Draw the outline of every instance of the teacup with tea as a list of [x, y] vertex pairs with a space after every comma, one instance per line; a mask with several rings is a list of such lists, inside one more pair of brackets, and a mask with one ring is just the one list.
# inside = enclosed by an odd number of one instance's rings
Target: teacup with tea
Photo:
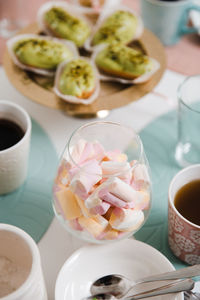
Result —
[[28, 161], [31, 132], [31, 120], [27, 112], [20, 106], [10, 101], [4, 100], [0, 100], [0, 195], [8, 193], [13, 191], [22, 185], [26, 178], [27, 172]]
[[192, 265], [200, 263], [200, 164], [195, 164], [183, 169], [174, 176], [169, 187], [168, 208], [168, 237], [169, 245], [174, 254], [183, 261], [187, 263]]

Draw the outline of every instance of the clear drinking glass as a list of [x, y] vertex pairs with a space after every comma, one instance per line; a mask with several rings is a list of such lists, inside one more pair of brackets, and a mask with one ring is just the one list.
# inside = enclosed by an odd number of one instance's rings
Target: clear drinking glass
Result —
[[149, 173], [149, 167], [140, 137], [130, 128], [117, 123], [105, 122], [100, 122], [89, 123], [77, 129], [71, 136], [67, 143], [60, 161], [53, 187], [53, 205], [55, 214], [61, 223], [70, 233], [83, 240], [98, 243], [103, 243], [124, 238], [133, 235], [145, 222], [149, 214], [151, 206], [151, 183]]
[[180, 86], [178, 90], [178, 99], [179, 103], [178, 110], [178, 142], [176, 147], [175, 156], [176, 160], [181, 167], [185, 167], [192, 164], [200, 163], [200, 75], [194, 75], [186, 78]]

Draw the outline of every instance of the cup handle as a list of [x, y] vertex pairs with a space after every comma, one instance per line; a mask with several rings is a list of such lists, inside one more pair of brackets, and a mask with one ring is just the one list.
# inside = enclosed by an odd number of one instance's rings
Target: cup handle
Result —
[[185, 12], [181, 25], [181, 34], [185, 34], [194, 33], [198, 32], [198, 28], [190, 27], [184, 24], [187, 24], [188, 20], [188, 16], [190, 11], [192, 10], [196, 10], [200, 12], [200, 6], [194, 5], [192, 5], [188, 7]]

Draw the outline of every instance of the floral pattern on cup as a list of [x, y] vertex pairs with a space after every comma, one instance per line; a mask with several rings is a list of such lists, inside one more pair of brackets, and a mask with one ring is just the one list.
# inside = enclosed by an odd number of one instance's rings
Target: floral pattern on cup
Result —
[[181, 215], [174, 205], [174, 201], [176, 197], [177, 192], [186, 184], [195, 180], [200, 180], [200, 164], [195, 164], [187, 167], [179, 171], [174, 177], [171, 182], [169, 187], [168, 200], [168, 239], [169, 245], [172, 251], [178, 258], [187, 263], [191, 265], [200, 264], [200, 226], [188, 220]]
[[196, 226], [189, 222], [180, 215], [176, 210], [174, 206], [173, 207], [169, 200], [168, 215], [168, 240], [170, 248], [177, 257], [191, 265], [198, 264], [200, 263], [200, 230], [195, 228]]

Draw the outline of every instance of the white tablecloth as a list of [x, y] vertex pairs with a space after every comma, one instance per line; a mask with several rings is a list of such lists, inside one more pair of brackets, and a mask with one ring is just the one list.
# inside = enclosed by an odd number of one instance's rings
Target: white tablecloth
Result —
[[[183, 80], [185, 76], [167, 70], [160, 82], [154, 90], [157, 93], [151, 93], [140, 99], [126, 106], [111, 111], [111, 112], [104, 120], [118, 122], [130, 126], [138, 132], [156, 117], [172, 109], [175, 109], [177, 105], [177, 87]], [[2, 67], [0, 67], [0, 99], [11, 100], [24, 107], [30, 115], [33, 118], [42, 126], [54, 143], [58, 155], [60, 155], [67, 141], [73, 130], [87, 122], [93, 121], [96, 119], [90, 119], [86, 120], [74, 118], [66, 115], [60, 111], [41, 106], [33, 102], [22, 95], [12, 86], [6, 76]], [[48, 293], [48, 300], [54, 300], [54, 290], [56, 278], [59, 271], [65, 260], [78, 248], [84, 244], [84, 243], [74, 238], [64, 230], [55, 218], [46, 233], [38, 244], [41, 255], [43, 269]], [[160, 97], [159, 93], [167, 97]]]

